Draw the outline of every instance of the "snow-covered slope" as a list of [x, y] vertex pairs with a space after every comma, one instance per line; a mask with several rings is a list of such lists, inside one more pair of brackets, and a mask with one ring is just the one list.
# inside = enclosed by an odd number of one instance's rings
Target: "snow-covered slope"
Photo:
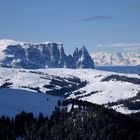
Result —
[[[10, 88], [26, 90], [31, 91], [35, 91], [50, 94], [64, 97], [69, 99], [70, 98], [75, 98], [89, 101], [90, 102], [100, 104], [104, 104], [124, 113], [130, 113], [134, 112], [139, 111], [138, 109], [134, 111], [133, 109], [129, 109], [126, 107], [124, 107], [124, 102], [129, 99], [130, 102], [134, 102], [134, 101], [139, 99], [140, 89], [140, 76], [135, 74], [121, 74], [110, 72], [101, 71], [92, 69], [49, 69], [31, 70], [15, 69], [5, 68], [1, 68], [0, 71], [0, 82], [1, 88], [9, 86]], [[118, 103], [119, 99], [120, 100], [122, 101]], [[108, 103], [112, 103], [111, 105]]]
[[91, 54], [92, 57], [96, 66], [131, 66], [140, 65], [140, 52], [127, 52], [117, 53], [101, 52], [95, 52]]
[[94, 64], [93, 61], [85, 47], [82, 47], [79, 51], [77, 48], [73, 55], [66, 55], [62, 43], [45, 42], [43, 43], [32, 43], [22, 42], [10, 40], [0, 40], [0, 66], [4, 67], [8, 67], [23, 68], [30, 69], [49, 68], [94, 68]]
[[43, 115], [48, 116], [50, 116], [52, 112], [55, 108], [56, 105], [57, 107], [58, 101], [59, 100], [63, 99], [60, 97], [53, 96], [49, 95], [41, 94], [33, 92], [21, 90], [15, 89], [6, 88], [2, 88], [1, 90], [0, 88], [0, 116], [4, 115], [7, 116], [13, 117], [19, 113], [21, 113], [23, 111], [29, 112], [33, 112], [33, 113], [37, 118], [39, 115], [39, 113], [43, 113]]

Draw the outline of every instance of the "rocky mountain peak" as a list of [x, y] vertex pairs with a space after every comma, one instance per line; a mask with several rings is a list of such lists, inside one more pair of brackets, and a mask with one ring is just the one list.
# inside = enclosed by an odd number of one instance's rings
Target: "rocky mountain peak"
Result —
[[[82, 47], [79, 51], [77, 47], [73, 54], [74, 55], [66, 55], [64, 49], [63, 44], [61, 43], [48, 42], [42, 43], [28, 43], [24, 42], [24, 43], [13, 41], [4, 41], [6, 42], [2, 41], [2, 45], [0, 40], [0, 55], [1, 53], [0, 61], [0, 65], [4, 67], [8, 67], [23, 68], [29, 69], [48, 68], [64, 68], [62, 67], [71, 68], [94, 68], [94, 63], [85, 47]], [[4, 47], [2, 47], [3, 44]]]

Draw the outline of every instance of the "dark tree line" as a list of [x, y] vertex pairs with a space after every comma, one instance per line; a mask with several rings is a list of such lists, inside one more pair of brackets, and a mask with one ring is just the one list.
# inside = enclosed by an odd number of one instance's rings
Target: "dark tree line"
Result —
[[[28, 113], [24, 112], [24, 111], [17, 115], [14, 119], [10, 119], [4, 116], [0, 118], [0, 140], [14, 140], [20, 137], [26, 140], [139, 140], [140, 138], [140, 122], [139, 122], [128, 116], [118, 113], [112, 109], [108, 109], [102, 106], [90, 103], [85, 101], [73, 100], [67, 100], [62, 102], [58, 101], [58, 107], [56, 107], [52, 114], [49, 118], [40, 114], [38, 118], [35, 118], [32, 113]], [[70, 111], [68, 113], [67, 107], [62, 108], [64, 109], [59, 109], [60, 106], [66, 106], [71, 105]]]
[[130, 110], [140, 110], [140, 91], [139, 91], [136, 96], [131, 97], [127, 99], [121, 99], [114, 102], [110, 102], [104, 105], [107, 105], [109, 107], [114, 107], [112, 106], [123, 104], [124, 107], [129, 109]]
[[138, 78], [131, 78], [126, 76], [122, 76], [113, 74], [111, 75], [110, 75], [101, 80], [102, 82], [107, 81], [114, 80], [118, 81], [127, 82], [135, 84], [140, 84], [140, 79]]

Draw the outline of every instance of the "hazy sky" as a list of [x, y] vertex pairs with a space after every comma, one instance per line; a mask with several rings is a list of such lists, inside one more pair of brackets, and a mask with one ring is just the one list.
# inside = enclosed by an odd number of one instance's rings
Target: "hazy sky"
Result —
[[76, 46], [80, 47], [84, 45], [91, 51], [103, 50], [110, 51], [118, 51], [127, 50], [125, 51], [140, 50], [140, 0], [0, 0], [0, 39], [13, 39], [17, 40], [34, 42], [55, 41], [62, 42], [67, 52], [72, 52]]

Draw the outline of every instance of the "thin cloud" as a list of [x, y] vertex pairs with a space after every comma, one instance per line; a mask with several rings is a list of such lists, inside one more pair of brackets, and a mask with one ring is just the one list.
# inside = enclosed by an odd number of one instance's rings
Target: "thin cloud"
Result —
[[79, 21], [87, 22], [90, 21], [103, 20], [110, 20], [114, 18], [111, 16], [93, 16], [91, 17], [81, 18]]
[[140, 43], [112, 43], [108, 44], [97, 44], [96, 46], [100, 48], [103, 48], [114, 49], [112, 48], [117, 49], [115, 48], [125, 51], [140, 51]]
[[129, 48], [134, 47], [132, 48], [136, 47], [134, 48], [140, 48], [140, 43], [112, 43], [108, 44], [97, 44], [97, 47], [101, 47], [114, 48]]
[[133, 5], [126, 7], [126, 9], [131, 10], [140, 10], [140, 4], [136, 4], [138, 5]]
[[133, 47], [129, 48], [124, 48], [125, 51], [136, 51], [140, 50], [140, 47]]

